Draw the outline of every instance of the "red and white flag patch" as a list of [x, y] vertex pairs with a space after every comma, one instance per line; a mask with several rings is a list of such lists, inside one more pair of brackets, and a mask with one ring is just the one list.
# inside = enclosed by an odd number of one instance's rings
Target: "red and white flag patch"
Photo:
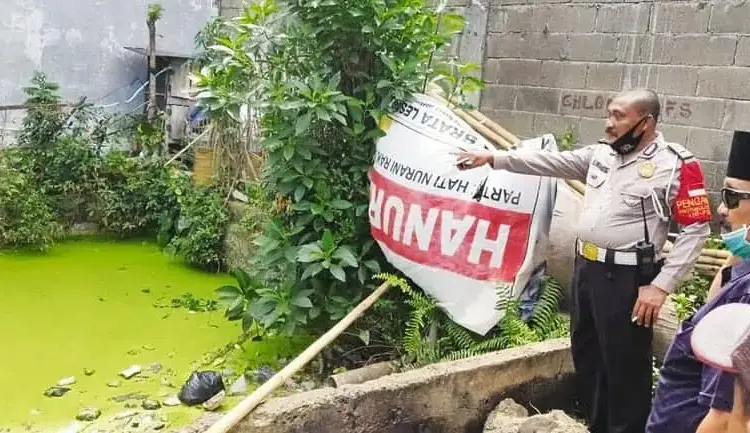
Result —
[[699, 161], [694, 160], [687, 163], [683, 163], [680, 170], [680, 186], [674, 203], [673, 210], [677, 223], [683, 226], [698, 223], [708, 222], [712, 220], [712, 215], [709, 202], [704, 178]]

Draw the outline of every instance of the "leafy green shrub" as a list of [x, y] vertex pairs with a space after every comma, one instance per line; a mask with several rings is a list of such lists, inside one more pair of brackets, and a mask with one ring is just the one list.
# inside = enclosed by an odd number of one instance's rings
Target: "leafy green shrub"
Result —
[[19, 141], [20, 147], [17, 151], [16, 167], [25, 172], [37, 186], [40, 193], [45, 197], [59, 221], [68, 226], [86, 219], [89, 211], [87, 204], [93, 201], [96, 188], [96, 175], [99, 159], [89, 138], [85, 136], [88, 106], [82, 101], [67, 111], [63, 111], [58, 84], [49, 81], [44, 74], [38, 73], [32, 78], [30, 86], [24, 88], [27, 98], [26, 103], [28, 107]]
[[[61, 228], [55, 221], [69, 226], [79, 222], [95, 222], [102, 231], [122, 238], [157, 235], [159, 243], [185, 259], [189, 264], [205, 268], [218, 269], [223, 265], [223, 244], [228, 218], [227, 211], [220, 196], [210, 188], [196, 187], [183, 177], [173, 175], [159, 155], [152, 158], [130, 157], [119, 150], [103, 154], [99, 150], [109, 136], [108, 126], [90, 112], [90, 107], [81, 102], [66, 112], [60, 104], [59, 86], [37, 73], [26, 91], [29, 108], [24, 119], [19, 148], [4, 152], [3, 165], [0, 174], [0, 247], [31, 246], [44, 249], [57, 236]], [[162, 133], [145, 127], [143, 122], [134, 122], [129, 127], [145, 149], [155, 150]]]
[[27, 171], [34, 179], [40, 192], [47, 200], [60, 222], [65, 225], [71, 225], [77, 222], [87, 221], [90, 217], [92, 211], [91, 206], [96, 200], [99, 186], [99, 170], [101, 170], [102, 159], [96, 152], [89, 142], [80, 137], [63, 135], [57, 139], [54, 146], [50, 146], [22, 149]]
[[[434, 12], [421, 0], [325, 0], [317, 2], [289, 2], [282, 6], [271, 0], [251, 3], [237, 20], [212, 25], [207, 57], [200, 62], [204, 65], [198, 77], [199, 101], [212, 118], [238, 118], [243, 103], [260, 110], [265, 138], [261, 144], [267, 156], [264, 183], [275, 200], [262, 236], [258, 240], [258, 253], [252, 276], [274, 293], [274, 302], [262, 302], [263, 321], [268, 327], [290, 332], [302, 325], [309, 329], [322, 329], [343, 315], [369, 291], [370, 277], [381, 270], [382, 253], [373, 246], [367, 214], [369, 195], [367, 172], [374, 156], [375, 140], [383, 134], [377, 123], [393, 103], [420, 90], [434, 74], [430, 60], [433, 53], [443, 48], [464, 26], [460, 15]], [[245, 306], [257, 305], [269, 293], [254, 291]], [[289, 307], [301, 292], [306, 300]]]
[[25, 172], [13, 168], [13, 161], [7, 155], [0, 155], [0, 247], [21, 248], [26, 247], [39, 250], [45, 250], [59, 236], [61, 229], [55, 220], [54, 215], [46, 202], [45, 198], [37, 188], [35, 182]]
[[126, 237], [153, 234], [157, 232], [161, 216], [178, 205], [170, 186], [170, 173], [161, 160], [155, 159], [130, 158], [121, 152], [110, 152], [104, 158], [100, 176], [99, 198], [94, 213], [94, 219], [104, 231], [120, 237]]
[[167, 231], [172, 233], [171, 239], [166, 247], [175, 254], [182, 257], [188, 264], [210, 270], [219, 270], [223, 268], [224, 262], [224, 240], [229, 219], [228, 211], [224, 204], [221, 196], [213, 188], [202, 186], [197, 186], [185, 181], [178, 181], [173, 184], [173, 190], [178, 204], [176, 212], [170, 214], [170, 219], [166, 220], [166, 226], [161, 226], [161, 233]]
[[22, 124], [23, 128], [20, 135], [20, 146], [36, 148], [53, 147], [58, 137], [62, 132], [68, 117], [62, 110], [58, 84], [49, 81], [44, 73], [35, 73], [29, 86], [23, 89], [27, 97], [26, 104], [28, 108]]
[[248, 200], [248, 205], [241, 219], [240, 223], [247, 233], [260, 233], [269, 221], [274, 212], [273, 200], [269, 198], [265, 188], [260, 182], [253, 182], [248, 185], [246, 189]]
[[726, 250], [726, 246], [720, 236], [716, 235], [711, 235], [706, 241], [704, 247], [709, 249]]
[[561, 151], [573, 150], [577, 142], [577, 138], [572, 128], [566, 127], [561, 136], [556, 136], [556, 140], [558, 145], [558, 149]]
[[569, 327], [567, 318], [559, 313], [559, 302], [562, 297], [562, 289], [558, 282], [547, 276], [542, 286], [539, 300], [529, 320], [521, 320], [519, 300], [508, 300], [504, 287], [498, 288], [499, 301], [496, 309], [504, 312], [502, 319], [487, 335], [481, 337], [474, 334], [452, 321], [437, 305], [434, 300], [422, 292], [411, 288], [404, 280], [388, 274], [382, 274], [377, 276], [388, 281], [407, 295], [406, 302], [412, 307], [402, 345], [404, 350], [403, 361], [409, 368], [443, 360], [455, 360], [522, 345], [547, 339], [564, 337], [568, 335]]
[[275, 288], [270, 288], [240, 268], [230, 271], [238, 285], [227, 285], [217, 289], [219, 303], [226, 307], [225, 315], [229, 321], [241, 320], [243, 330], [248, 331], [255, 323], [267, 328], [281, 323], [285, 332], [292, 335], [299, 325], [305, 325], [308, 311], [315, 309], [309, 297], [313, 292], [309, 290], [301, 290], [289, 279], [290, 284]]
[[699, 308], [705, 304], [711, 282], [711, 278], [693, 271], [690, 277], [680, 284], [672, 297], [675, 304], [677, 319], [681, 321], [685, 319], [696, 312]]

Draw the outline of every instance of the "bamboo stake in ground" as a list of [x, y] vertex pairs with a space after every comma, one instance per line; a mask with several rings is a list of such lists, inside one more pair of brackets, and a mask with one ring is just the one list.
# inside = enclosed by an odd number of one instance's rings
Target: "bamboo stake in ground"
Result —
[[250, 395], [243, 400], [229, 412], [210, 427], [205, 433], [226, 433], [260, 404], [264, 399], [301, 369], [331, 343], [357, 319], [375, 303], [389, 288], [389, 283], [385, 282], [333, 327], [311, 345], [284, 368]]

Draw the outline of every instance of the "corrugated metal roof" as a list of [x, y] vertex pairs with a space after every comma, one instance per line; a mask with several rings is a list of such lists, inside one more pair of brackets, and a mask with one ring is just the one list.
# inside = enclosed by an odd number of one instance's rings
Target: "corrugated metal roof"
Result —
[[[192, 58], [196, 55], [194, 54], [180, 53], [160, 50], [156, 49], [156, 57], [161, 57], [179, 59], [188, 59]], [[148, 56], [148, 49], [141, 47], [133, 47], [125, 46], [124, 48], [129, 51], [145, 56]]]

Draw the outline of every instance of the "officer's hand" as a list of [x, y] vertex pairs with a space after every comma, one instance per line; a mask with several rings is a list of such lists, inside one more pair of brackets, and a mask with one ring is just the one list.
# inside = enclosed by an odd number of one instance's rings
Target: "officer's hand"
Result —
[[458, 152], [453, 154], [457, 157], [456, 164], [459, 169], [464, 170], [476, 168], [486, 164], [491, 164], [493, 158], [493, 154], [489, 152], [479, 152], [475, 153], [467, 152]]
[[633, 321], [640, 326], [650, 327], [655, 324], [658, 318], [660, 310], [665, 301], [668, 294], [657, 286], [651, 285], [639, 287], [639, 295], [633, 309]]

